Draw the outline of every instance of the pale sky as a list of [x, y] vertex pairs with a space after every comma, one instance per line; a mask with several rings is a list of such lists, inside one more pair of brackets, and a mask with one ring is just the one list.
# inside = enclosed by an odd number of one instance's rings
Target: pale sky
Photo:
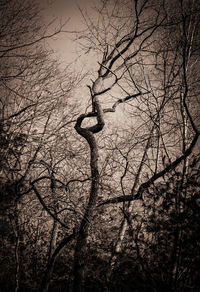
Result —
[[[64, 22], [67, 20], [69, 20], [67, 24], [66, 29], [70, 31], [80, 31], [84, 29], [84, 22], [78, 7], [79, 5], [81, 9], [86, 9], [90, 17], [94, 11], [92, 8], [96, 3], [100, 2], [100, 0], [36, 0], [43, 8], [42, 16], [46, 23], [50, 22], [53, 19], [57, 19], [55, 23], [59, 26], [59, 21]], [[56, 58], [58, 58], [63, 66], [64, 67], [71, 63], [73, 64], [79, 54], [80, 56], [78, 61], [73, 65], [77, 72], [82, 71], [82, 69], [90, 72], [91, 76], [88, 76], [88, 82], [86, 79], [85, 81], [81, 90], [82, 91], [78, 91], [78, 95], [83, 95], [87, 97], [89, 93], [86, 85], [90, 83], [90, 79], [92, 75], [93, 79], [92, 71], [96, 72], [98, 70], [97, 57], [92, 57], [84, 56], [84, 54], [81, 55], [79, 50], [78, 43], [71, 40], [76, 36], [73, 34], [67, 33], [63, 33], [53, 39], [48, 40], [50, 46], [55, 52]], [[113, 117], [117, 119], [119, 115], [122, 123], [122, 117], [123, 107], [121, 106], [117, 108], [117, 112], [111, 115], [112, 117], [111, 122], [112, 124]]]
[[[78, 7], [82, 9], [86, 9], [92, 13], [91, 8], [95, 3], [95, 2], [100, 0], [43, 0], [39, 2], [43, 9], [42, 16], [46, 23], [49, 23], [51, 20], [56, 18], [58, 20], [53, 24], [58, 26], [59, 22], [63, 23], [67, 20], [66, 30], [71, 31], [81, 31], [84, 27], [84, 22]], [[63, 33], [48, 42], [54, 50], [59, 59], [63, 62], [67, 64], [73, 62], [80, 54], [77, 42], [73, 42], [72, 40], [76, 35], [72, 33]], [[84, 61], [84, 55], [83, 57], [83, 63]]]
[[[76, 72], [83, 71], [87, 71], [92, 74], [86, 78], [81, 87], [81, 90], [79, 89], [76, 91], [75, 96], [79, 96], [80, 94], [86, 97], [86, 101], [89, 95], [89, 91], [86, 85], [91, 83], [90, 78], [95, 79], [93, 72], [97, 72], [99, 66], [97, 62], [97, 57], [91, 55], [90, 57], [81, 53], [77, 42], [73, 42], [72, 40], [75, 36], [75, 34], [69, 33], [62, 33], [52, 39], [46, 40], [52, 50], [53, 49], [55, 53], [55, 56], [65, 68], [70, 62], [76, 71]], [[84, 29], [84, 22], [80, 12], [78, 6], [82, 9], [87, 11], [90, 16], [95, 11], [91, 8], [100, 0], [36, 0], [41, 5], [42, 9], [42, 17], [46, 24], [52, 21], [52, 19], [56, 19], [52, 28], [59, 25], [60, 20], [63, 23], [69, 19], [65, 28], [70, 31], [80, 31]], [[105, 117], [107, 121], [107, 126], [113, 126], [113, 117], [117, 122], [119, 115], [121, 118], [120, 123], [123, 124], [122, 117], [122, 106], [117, 108], [116, 112], [109, 115], [108, 113]], [[76, 59], [80, 54], [80, 58]]]

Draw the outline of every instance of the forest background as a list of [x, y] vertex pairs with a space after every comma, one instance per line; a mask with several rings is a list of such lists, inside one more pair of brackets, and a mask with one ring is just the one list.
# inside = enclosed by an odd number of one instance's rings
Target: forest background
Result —
[[[36, 1], [2, 0], [0, 4], [0, 88], [0, 232], [1, 236], [0, 263], [0, 291], [142, 291], [199, 291], [200, 253], [200, 198], [199, 194], [200, 176], [199, 133], [200, 89], [200, 2], [185, 0], [102, 0], [81, 2], [74, 6], [67, 1], [68, 12], [65, 17], [64, 2], [54, 1], [41, 2]], [[54, 18], [52, 12], [58, 8], [58, 3], [62, 3], [59, 10], [60, 18]]]

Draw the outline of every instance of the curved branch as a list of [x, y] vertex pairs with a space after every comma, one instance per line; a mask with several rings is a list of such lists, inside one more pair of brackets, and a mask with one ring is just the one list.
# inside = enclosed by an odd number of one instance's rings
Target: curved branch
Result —
[[33, 103], [35, 104], [31, 104], [27, 106], [15, 113], [4, 119], [2, 120], [8, 120], [12, 118], [16, 117], [21, 114], [23, 113], [28, 109], [32, 107], [37, 105], [37, 103]]
[[69, 229], [69, 227], [65, 224], [58, 218], [52, 213], [46, 205], [40, 194], [37, 189], [33, 183], [31, 183], [32, 187], [32, 188], [34, 191], [38, 199], [43, 207], [47, 212], [53, 219], [61, 224], [61, 226], [62, 226], [67, 229]]
[[82, 179], [73, 179], [69, 180], [65, 186], [66, 191], [68, 188], [69, 190], [69, 184], [75, 182], [83, 183], [87, 181], [90, 181], [92, 179], [90, 178], [86, 178], [84, 179], [80, 180]]
[[140, 186], [137, 193], [134, 195], [129, 195], [112, 198], [108, 200], [104, 201], [98, 205], [98, 207], [109, 204], [116, 203], [126, 202], [140, 199], [141, 201], [144, 190], [148, 188], [151, 185], [158, 179], [162, 177], [168, 172], [174, 169], [185, 159], [191, 154], [194, 147], [199, 137], [199, 133], [196, 133], [190, 145], [183, 155], [178, 158], [170, 164], [163, 169], [163, 170], [158, 173], [153, 175], [150, 179], [140, 185]]
[[[40, 181], [44, 179], [48, 179], [51, 180], [51, 177], [49, 176], [42, 176], [38, 178], [31, 182], [31, 185], [35, 184], [35, 183]], [[54, 181], [59, 183], [63, 186], [65, 186], [65, 184], [61, 181], [60, 180], [55, 178]]]
[[75, 238], [76, 234], [75, 228], [72, 234], [71, 234], [63, 239], [57, 247], [54, 252], [48, 264], [43, 277], [41, 285], [40, 292], [44, 292], [49, 290], [48, 289], [49, 279], [52, 273], [57, 256], [59, 255], [62, 250], [69, 242]]
[[116, 108], [119, 104], [123, 103], [137, 97], [143, 94], [146, 94], [150, 92], [144, 93], [141, 92], [131, 95], [124, 97], [126, 98], [119, 99], [115, 102], [111, 108], [103, 109], [104, 114], [105, 113], [110, 112], [115, 112]]
[[[94, 96], [94, 103], [96, 111], [97, 112], [91, 112], [87, 114], [81, 114], [77, 119], [75, 126], [75, 130], [88, 141], [89, 145], [90, 143], [90, 138], [91, 134], [97, 133], [101, 131], [103, 128], [105, 124], [103, 117], [103, 111], [100, 104], [97, 96]], [[93, 126], [85, 128], [82, 128], [81, 126], [84, 119], [89, 117], [97, 117], [97, 124]]]
[[33, 41], [22, 44], [17, 45], [12, 47], [4, 46], [1, 45], [1, 47], [4, 47], [4, 49], [0, 50], [0, 54], [1, 52], [2, 54], [0, 57], [4, 57], [6, 53], [11, 52], [11, 51], [23, 48], [29, 47], [42, 41], [43, 40], [51, 38], [60, 33], [63, 31], [64, 32], [62, 29], [67, 23], [70, 20], [68, 19], [58, 30], [48, 35], [44, 35], [35, 40], [33, 40]]

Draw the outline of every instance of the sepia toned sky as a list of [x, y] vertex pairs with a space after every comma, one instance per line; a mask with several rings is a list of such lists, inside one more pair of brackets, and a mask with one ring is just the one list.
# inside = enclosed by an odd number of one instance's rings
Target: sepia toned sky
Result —
[[[62, 33], [55, 37], [47, 40], [49, 47], [55, 51], [55, 57], [61, 62], [61, 66], [65, 67], [69, 64], [75, 67], [75, 71], [79, 72], [85, 71], [91, 73], [91, 76], [88, 76], [88, 81], [85, 82], [81, 90], [81, 94], [89, 94], [88, 89], [86, 85], [89, 84], [92, 73], [98, 70], [98, 65], [96, 57], [92, 58], [85, 55], [81, 52], [79, 47], [78, 42], [74, 41], [76, 37], [76, 34], [72, 32], [79, 32], [85, 29], [85, 25], [79, 8], [83, 10], [87, 10], [89, 16], [91, 16], [94, 11], [93, 7], [102, 0], [36, 0], [41, 6], [41, 16], [45, 23], [49, 23], [53, 20], [55, 20], [52, 25], [52, 27], [59, 27], [60, 23], [63, 23], [67, 21], [65, 28], [68, 32]], [[116, 115], [122, 116], [121, 111], [123, 110], [121, 105], [121, 107], [117, 109], [117, 113], [113, 114], [112, 117]]]
[[[83, 100], [87, 103], [90, 98], [90, 94], [87, 85], [91, 84], [91, 80], [94, 80], [99, 66], [97, 56], [91, 52], [87, 55], [80, 49], [79, 42], [75, 40], [77, 34], [71, 32], [80, 32], [86, 28], [80, 9], [85, 13], [87, 10], [87, 14], [95, 19], [95, 8], [102, 0], [34, 0], [39, 2], [42, 8], [42, 17], [46, 24], [55, 19], [55, 21], [53, 25], [58, 27], [60, 23], [67, 21], [66, 28], [68, 32], [62, 33], [55, 37], [48, 40], [47, 41], [51, 49], [53, 49], [56, 57], [64, 68], [69, 64], [74, 71], [75, 72], [88, 73], [82, 84], [75, 91], [74, 98], [84, 97], [82, 100], [84, 111], [86, 106]], [[121, 127], [124, 129], [130, 126], [131, 121], [124, 113], [124, 109], [125, 105], [118, 106], [113, 114], [105, 114], [106, 126], [112, 128], [114, 124]], [[107, 97], [104, 101], [104, 107], [109, 107], [114, 103]], [[115, 91], [114, 94], [120, 98], [119, 93]]]
[[[62, 33], [53, 38], [47, 40], [48, 44], [55, 54], [55, 58], [61, 63], [61, 67], [65, 68], [68, 64], [75, 72], [88, 73], [82, 84], [75, 92], [74, 98], [78, 98], [79, 95], [84, 96], [87, 102], [89, 93], [87, 85], [91, 83], [91, 79], [94, 79], [95, 74], [99, 67], [97, 57], [94, 55], [89, 54], [85, 55], [85, 53], [81, 50], [79, 46], [79, 42], [75, 41], [76, 35], [77, 34], [73, 32], [80, 32], [86, 28], [83, 18], [81, 14], [80, 9], [87, 12], [90, 17], [95, 13], [94, 7], [102, 0], [39, 0], [34, 0], [38, 2], [41, 7], [41, 15], [42, 19], [46, 24], [50, 23], [54, 20], [50, 27], [50, 31], [55, 28], [59, 27], [60, 23], [63, 23], [67, 21], [65, 28], [67, 32], [66, 33]], [[107, 125], [108, 127], [110, 123], [113, 127], [113, 119], [118, 123], [116, 117], [121, 117], [120, 123], [123, 124], [122, 118], [122, 114], [123, 106], [117, 108], [116, 112], [111, 115], [106, 115]]]
[[54, 24], [51, 26], [58, 27], [62, 23], [67, 22], [65, 29], [70, 32], [63, 33], [48, 41], [50, 47], [54, 50], [57, 57], [63, 62], [67, 64], [69, 63], [73, 63], [77, 58], [80, 54], [80, 49], [78, 46], [77, 42], [74, 41], [76, 35], [72, 32], [79, 32], [83, 30], [85, 26], [79, 8], [85, 10], [89, 11], [89, 13], [93, 13], [92, 7], [100, 0], [43, 0], [39, 3], [42, 8], [42, 16], [44, 23], [48, 23], [55, 19]]

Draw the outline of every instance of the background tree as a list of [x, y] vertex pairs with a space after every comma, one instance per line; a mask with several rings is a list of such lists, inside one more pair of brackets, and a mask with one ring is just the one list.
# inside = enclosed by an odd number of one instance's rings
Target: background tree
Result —
[[[50, 237], [49, 230], [52, 224], [45, 222], [47, 217], [43, 210], [45, 206], [38, 204], [36, 196], [30, 193], [31, 187], [30, 182], [46, 173], [53, 179], [55, 173], [59, 168], [68, 154], [62, 151], [56, 153], [56, 159], [53, 152], [57, 145], [70, 134], [68, 127], [76, 114], [77, 104], [70, 102], [70, 95], [75, 85], [80, 79], [80, 74], [72, 74], [69, 68], [60, 70], [59, 63], [54, 59], [51, 51], [47, 49], [45, 40], [61, 32], [66, 23], [55, 29], [50, 30], [50, 25], [40, 23], [40, 8], [37, 4], [29, 1], [3, 1], [0, 6], [1, 22], [0, 44], [1, 74], [0, 84], [1, 88], [0, 100], [1, 104], [0, 129], [0, 150], [1, 168], [0, 172], [1, 192], [1, 225], [2, 231], [1, 246], [1, 262], [2, 266], [1, 281], [1, 287], [6, 291], [25, 289], [33, 289], [41, 277], [40, 272], [44, 269], [48, 245], [51, 239], [50, 255], [55, 247], [53, 237]], [[51, 198], [54, 194], [54, 188], [51, 188]], [[46, 181], [42, 187], [45, 188]], [[53, 209], [52, 214], [56, 213]]]

